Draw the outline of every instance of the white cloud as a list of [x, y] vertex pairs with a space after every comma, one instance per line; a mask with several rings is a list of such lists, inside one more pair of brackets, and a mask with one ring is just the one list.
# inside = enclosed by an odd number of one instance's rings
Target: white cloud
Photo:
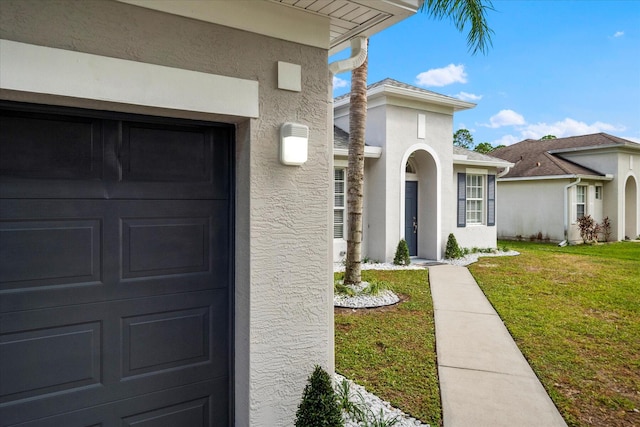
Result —
[[490, 123], [482, 126], [493, 128], [497, 128], [507, 126], [514, 126], [525, 125], [526, 122], [523, 116], [512, 110], [508, 109], [506, 110], [502, 110], [495, 115], [490, 118]]
[[457, 94], [453, 96], [457, 98], [464, 101], [478, 101], [482, 99], [482, 95], [477, 95], [473, 94], [462, 91]]
[[620, 138], [626, 139], [633, 142], [640, 143], [640, 137], [639, 137], [624, 136]]
[[508, 146], [521, 141], [523, 139], [519, 137], [512, 135], [505, 135], [498, 139], [493, 141], [492, 144], [494, 146], [503, 145]]
[[[518, 128], [519, 135], [505, 135], [498, 139], [493, 141], [493, 146], [501, 144], [507, 146], [526, 139], [532, 139], [536, 140], [548, 135], [553, 135], [559, 138], [573, 136], [584, 135], [603, 132], [617, 132], [624, 131], [626, 127], [602, 122], [596, 122], [589, 124], [569, 118], [552, 123], [543, 123], [527, 124]], [[640, 138], [625, 138], [633, 141], [640, 140]]]
[[333, 76], [333, 87], [334, 89], [346, 87], [349, 85], [349, 81]]
[[618, 31], [614, 33], [613, 37], [617, 38], [623, 36], [624, 34], [624, 32], [622, 31]]
[[557, 137], [564, 137], [597, 133], [602, 132], [617, 132], [625, 130], [624, 126], [615, 125], [598, 121], [591, 124], [569, 118], [565, 118], [564, 120], [549, 124], [545, 123], [528, 124], [521, 132], [523, 139], [538, 139], [546, 135], [553, 135]]
[[460, 64], [460, 65], [449, 64], [448, 66], [441, 68], [429, 70], [421, 73], [416, 76], [416, 84], [420, 86], [433, 86], [440, 87], [455, 83], [467, 83], [467, 75], [464, 70], [464, 65]]

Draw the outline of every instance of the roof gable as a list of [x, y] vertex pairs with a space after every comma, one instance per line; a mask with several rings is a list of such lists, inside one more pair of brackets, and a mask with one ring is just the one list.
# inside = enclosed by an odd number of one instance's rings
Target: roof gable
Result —
[[515, 164], [503, 178], [535, 177], [551, 176], [582, 175], [605, 176], [604, 174], [561, 157], [561, 152], [588, 150], [609, 147], [631, 147], [640, 149], [640, 144], [604, 133], [545, 140], [536, 140], [528, 139], [512, 145], [492, 151], [491, 155]]

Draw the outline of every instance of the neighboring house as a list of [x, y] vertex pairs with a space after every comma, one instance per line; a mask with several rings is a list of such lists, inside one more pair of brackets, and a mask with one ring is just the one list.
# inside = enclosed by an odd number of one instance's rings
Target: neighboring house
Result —
[[538, 234], [555, 241], [581, 242], [577, 220], [587, 214], [600, 223], [607, 216], [611, 223], [611, 240], [634, 239], [640, 232], [640, 144], [604, 133], [590, 135], [544, 140], [527, 140], [493, 151], [492, 155], [514, 163], [513, 167], [504, 170], [498, 177], [498, 187], [500, 194], [498, 205], [498, 235], [502, 238], [529, 238]]
[[[443, 258], [449, 232], [453, 233], [462, 247], [496, 247], [496, 194], [495, 181], [497, 169], [511, 166], [509, 162], [453, 146], [453, 114], [457, 111], [473, 108], [474, 104], [419, 88], [390, 79], [386, 79], [368, 86], [368, 105], [365, 156], [365, 180], [363, 222], [363, 257], [383, 261], [392, 261], [400, 239], [406, 239], [412, 256], [435, 260]], [[346, 248], [346, 173], [348, 150], [349, 95], [334, 99], [334, 237], [334, 261], [343, 260]]]
[[[0, 425], [103, 426], [140, 425], [292, 426], [305, 384], [315, 364], [334, 370], [331, 211], [332, 148], [329, 55], [348, 47], [351, 37], [376, 33], [418, 11], [421, 0], [291, 2], [287, 1], [85, 0], [1, 0], [0, 13]], [[286, 121], [308, 126], [308, 160], [301, 166], [285, 166], [279, 162], [280, 128]]]

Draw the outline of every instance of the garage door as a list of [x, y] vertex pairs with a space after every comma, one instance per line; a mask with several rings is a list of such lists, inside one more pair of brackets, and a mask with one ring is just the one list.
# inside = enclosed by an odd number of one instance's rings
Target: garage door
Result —
[[232, 175], [233, 131], [226, 125], [70, 109], [50, 108], [3, 103], [0, 122], [0, 426], [190, 426], [227, 425], [230, 420], [230, 356], [232, 348], [231, 295], [232, 273]]

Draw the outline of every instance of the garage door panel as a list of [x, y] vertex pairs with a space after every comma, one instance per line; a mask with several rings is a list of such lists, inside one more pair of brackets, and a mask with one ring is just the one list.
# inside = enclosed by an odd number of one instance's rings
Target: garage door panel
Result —
[[[4, 176], [31, 178], [59, 178], [85, 180], [102, 178], [103, 153], [101, 120], [61, 115], [54, 115], [0, 110], [0, 119], [3, 128], [0, 137], [0, 173]], [[35, 157], [32, 153], [39, 153]]]
[[79, 324], [35, 329], [11, 333], [0, 336], [0, 387], [0, 402], [12, 401], [55, 392], [66, 391], [99, 383], [101, 379], [101, 363], [100, 359], [102, 331], [100, 322], [89, 322]]
[[[217, 379], [226, 385], [222, 390], [228, 390], [229, 336], [227, 309], [228, 293], [223, 290], [98, 303], [3, 314], [0, 318], [0, 354], [2, 381], [0, 403], [0, 420], [9, 420], [31, 412], [49, 415], [76, 410], [201, 381], [205, 379]], [[63, 319], [73, 323], [64, 325]]]
[[168, 427], [187, 426], [191, 427], [219, 425], [223, 426], [230, 425], [227, 408], [229, 404], [227, 395], [221, 395], [215, 391], [225, 386], [223, 380], [211, 380], [180, 387], [167, 391], [156, 392], [135, 398], [101, 405], [86, 409], [58, 414], [21, 423], [16, 425], [23, 427], [121, 427], [125, 426], [146, 427]]
[[97, 282], [101, 280], [101, 240], [102, 230], [100, 219], [88, 219], [68, 220], [60, 219], [51, 221], [29, 220], [0, 222], [0, 240], [4, 243], [0, 247], [0, 266], [1, 276], [0, 289], [26, 288], [35, 286], [89, 282]]

